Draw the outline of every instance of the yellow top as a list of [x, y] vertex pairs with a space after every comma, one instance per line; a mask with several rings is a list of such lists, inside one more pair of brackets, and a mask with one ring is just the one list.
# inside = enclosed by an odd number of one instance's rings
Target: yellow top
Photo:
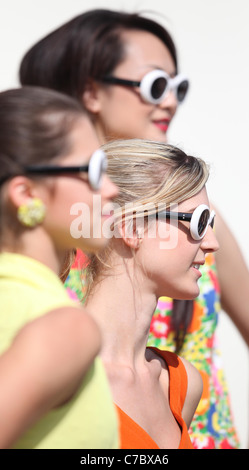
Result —
[[[77, 392], [71, 400], [63, 406], [52, 410], [40, 420], [19, 439], [14, 448], [59, 449], [65, 448], [110, 449], [118, 448], [118, 429], [116, 412], [112, 402], [109, 386], [101, 360], [97, 357], [85, 377]], [[69, 298], [63, 285], [55, 274], [46, 266], [31, 258], [13, 253], [1, 253], [0, 258], [0, 354], [8, 348], [17, 332], [21, 328], [29, 321], [38, 317], [53, 309], [59, 308], [67, 305], [72, 306], [77, 305]]]

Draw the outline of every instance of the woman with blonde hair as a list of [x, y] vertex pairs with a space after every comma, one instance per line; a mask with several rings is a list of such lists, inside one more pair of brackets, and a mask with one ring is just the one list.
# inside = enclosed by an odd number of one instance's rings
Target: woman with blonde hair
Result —
[[187, 431], [202, 393], [202, 380], [197, 370], [189, 363], [170, 352], [147, 347], [151, 320], [159, 297], [164, 293], [178, 299], [193, 299], [199, 295], [198, 281], [201, 277], [200, 266], [204, 264], [206, 255], [217, 250], [218, 245], [212, 228], [215, 214], [210, 211], [205, 185], [208, 177], [208, 169], [203, 161], [187, 155], [181, 150], [165, 144], [134, 139], [109, 143], [102, 147], [108, 155], [108, 173], [119, 189], [119, 194], [115, 199], [113, 235], [107, 248], [94, 255], [90, 255], [87, 268], [88, 286], [86, 305], [100, 326], [103, 338], [102, 356], [121, 423], [121, 448], [180, 448], [189, 449], [193, 448]]

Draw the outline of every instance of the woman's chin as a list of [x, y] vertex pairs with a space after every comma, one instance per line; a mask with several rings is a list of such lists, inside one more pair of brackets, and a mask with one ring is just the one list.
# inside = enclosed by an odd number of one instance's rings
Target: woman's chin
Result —
[[191, 291], [179, 292], [177, 294], [177, 292], [173, 295], [167, 295], [167, 296], [177, 300], [193, 300], [197, 298], [199, 296], [200, 292], [199, 288], [198, 288]]
[[194, 294], [194, 291], [191, 295], [191, 293], [187, 293], [183, 296], [178, 299], [181, 300], [192, 300], [196, 299], [199, 295], [200, 292], [198, 288], [197, 292], [196, 290]]

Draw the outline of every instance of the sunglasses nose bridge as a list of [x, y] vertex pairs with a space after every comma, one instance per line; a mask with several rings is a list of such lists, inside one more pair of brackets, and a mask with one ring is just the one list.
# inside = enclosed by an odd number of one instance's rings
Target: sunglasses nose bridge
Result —
[[174, 86], [168, 86], [166, 92], [163, 97], [162, 101], [159, 104], [159, 106], [163, 108], [168, 107], [172, 107], [176, 108], [178, 105], [177, 92]]

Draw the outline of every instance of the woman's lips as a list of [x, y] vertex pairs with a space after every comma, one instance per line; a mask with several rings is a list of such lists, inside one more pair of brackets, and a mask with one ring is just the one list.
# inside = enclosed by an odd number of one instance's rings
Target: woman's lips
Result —
[[193, 263], [192, 266], [192, 268], [198, 275], [200, 278], [202, 275], [202, 274], [200, 270], [200, 266], [205, 264], [205, 260], [203, 263], [203, 261], [198, 263]]
[[170, 122], [170, 120], [168, 119], [163, 119], [161, 120], [154, 120], [153, 122], [157, 128], [158, 128], [164, 133], [166, 133], [168, 129]]

